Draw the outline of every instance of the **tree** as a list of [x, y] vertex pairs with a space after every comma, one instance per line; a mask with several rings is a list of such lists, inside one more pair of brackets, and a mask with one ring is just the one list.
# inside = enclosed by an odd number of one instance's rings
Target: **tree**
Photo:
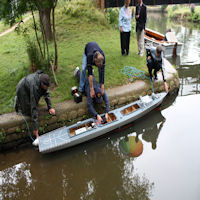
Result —
[[[55, 18], [55, 10], [57, 3], [58, 0], [1, 0], [0, 3], [0, 20], [3, 19], [8, 24], [13, 25], [13, 24], [18, 22], [22, 22], [22, 15], [23, 15], [29, 11], [31, 11], [34, 25], [34, 28], [36, 39], [38, 46], [42, 59], [46, 59], [49, 67], [51, 67], [54, 78], [57, 85], [57, 83], [54, 72], [58, 67], [58, 59], [57, 46], [56, 39]], [[48, 41], [50, 41], [53, 40], [54, 44], [55, 55], [54, 56], [54, 67], [51, 60], [51, 63], [50, 61], [49, 50], [48, 45]], [[38, 29], [37, 25], [35, 18], [34, 11], [38, 11], [39, 15], [40, 25], [40, 29]], [[41, 42], [38, 34], [38, 30], [41, 32], [42, 37], [42, 42]]]

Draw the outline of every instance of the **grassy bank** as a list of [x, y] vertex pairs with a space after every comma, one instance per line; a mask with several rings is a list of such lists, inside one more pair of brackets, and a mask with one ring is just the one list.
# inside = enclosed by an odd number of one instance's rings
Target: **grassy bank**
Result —
[[[56, 73], [59, 86], [55, 88], [53, 83], [50, 89], [53, 104], [67, 100], [72, 98], [70, 89], [74, 85], [78, 85], [78, 81], [74, 79], [73, 74], [75, 66], [81, 66], [84, 48], [86, 43], [90, 41], [95, 41], [99, 43], [106, 56], [105, 88], [108, 88], [129, 83], [127, 77], [121, 73], [121, 69], [125, 66], [134, 66], [142, 70], [147, 71], [145, 64], [145, 57], [141, 58], [136, 54], [137, 50], [136, 40], [134, 36], [131, 36], [130, 49], [130, 55], [126, 57], [122, 57], [120, 51], [120, 38], [119, 31], [112, 28], [112, 26], [108, 24], [103, 14], [87, 3], [89, 1], [81, 1], [81, 4], [73, 4], [73, 2], [67, 5], [63, 3], [56, 8], [56, 25], [58, 45], [59, 67]], [[0, 38], [0, 71], [1, 69], [0, 78], [0, 114], [13, 111], [13, 101], [15, 94], [15, 89], [17, 84], [22, 77], [30, 72], [30, 65], [26, 51], [26, 43], [23, 37], [14, 32], [12, 32]], [[30, 19], [24, 26], [31, 26], [32, 24]], [[32, 32], [31, 38], [35, 36]], [[95, 74], [97, 73], [97, 69], [95, 68]], [[52, 49], [53, 49], [52, 43], [50, 45]], [[40, 103], [45, 104], [42, 100]]]
[[200, 6], [195, 6], [192, 8], [191, 9], [191, 5], [187, 4], [189, 5], [180, 5], [168, 6], [167, 11], [168, 9], [168, 16], [173, 19], [182, 20], [198, 23], [200, 22]]

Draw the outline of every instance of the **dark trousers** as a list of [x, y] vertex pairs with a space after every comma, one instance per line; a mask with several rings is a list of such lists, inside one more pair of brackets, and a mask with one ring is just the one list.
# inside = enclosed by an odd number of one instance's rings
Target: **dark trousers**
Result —
[[121, 52], [123, 56], [126, 52], [127, 56], [129, 54], [129, 50], [130, 38], [130, 32], [120, 32], [121, 47]]
[[157, 73], [161, 68], [161, 63], [155, 62], [154, 61], [152, 58], [148, 60], [147, 61], [147, 65], [151, 80], [152, 78], [152, 71], [154, 68], [154, 75], [157, 80]]

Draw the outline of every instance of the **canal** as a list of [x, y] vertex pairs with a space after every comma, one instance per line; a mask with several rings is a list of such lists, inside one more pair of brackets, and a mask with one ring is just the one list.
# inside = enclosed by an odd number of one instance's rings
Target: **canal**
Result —
[[[199, 154], [200, 150], [200, 133], [199, 128], [200, 96], [200, 27], [194, 26], [177, 22], [171, 22], [164, 16], [149, 13], [148, 18], [148, 27], [160, 32], [164, 33], [167, 28], [172, 28], [176, 33], [178, 40], [183, 43], [183, 50], [180, 58], [170, 60], [176, 67], [178, 71], [180, 79], [180, 89], [177, 95], [176, 94], [169, 96], [169, 100], [162, 106], [160, 110], [155, 110], [146, 116], [122, 130], [117, 130], [102, 138], [65, 150], [46, 155], [39, 154], [37, 150], [26, 146], [9, 152], [0, 154], [0, 200], [7, 199], [55, 199], [63, 199], [76, 200], [80, 199], [99, 200], [128, 200], [132, 199], [139, 200], [144, 200], [148, 199], [157, 200], [200, 200], [200, 158]], [[140, 147], [132, 148], [136, 138], [140, 143]], [[139, 157], [132, 157], [136, 152]]]

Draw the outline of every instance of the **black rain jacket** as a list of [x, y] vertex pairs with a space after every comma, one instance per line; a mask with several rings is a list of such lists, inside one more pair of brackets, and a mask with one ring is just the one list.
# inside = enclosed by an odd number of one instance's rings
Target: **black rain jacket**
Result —
[[38, 128], [38, 104], [41, 97], [42, 96], [44, 96], [44, 98], [47, 104], [49, 110], [51, 107], [51, 102], [49, 92], [48, 90], [45, 90], [41, 88], [40, 78], [43, 73], [41, 70], [38, 70], [38, 71], [32, 74], [30, 74], [23, 78], [18, 84], [16, 88], [17, 100], [17, 105], [20, 110], [21, 108], [21, 110], [23, 114], [31, 116], [31, 118], [33, 125], [34, 130], [37, 130]]

